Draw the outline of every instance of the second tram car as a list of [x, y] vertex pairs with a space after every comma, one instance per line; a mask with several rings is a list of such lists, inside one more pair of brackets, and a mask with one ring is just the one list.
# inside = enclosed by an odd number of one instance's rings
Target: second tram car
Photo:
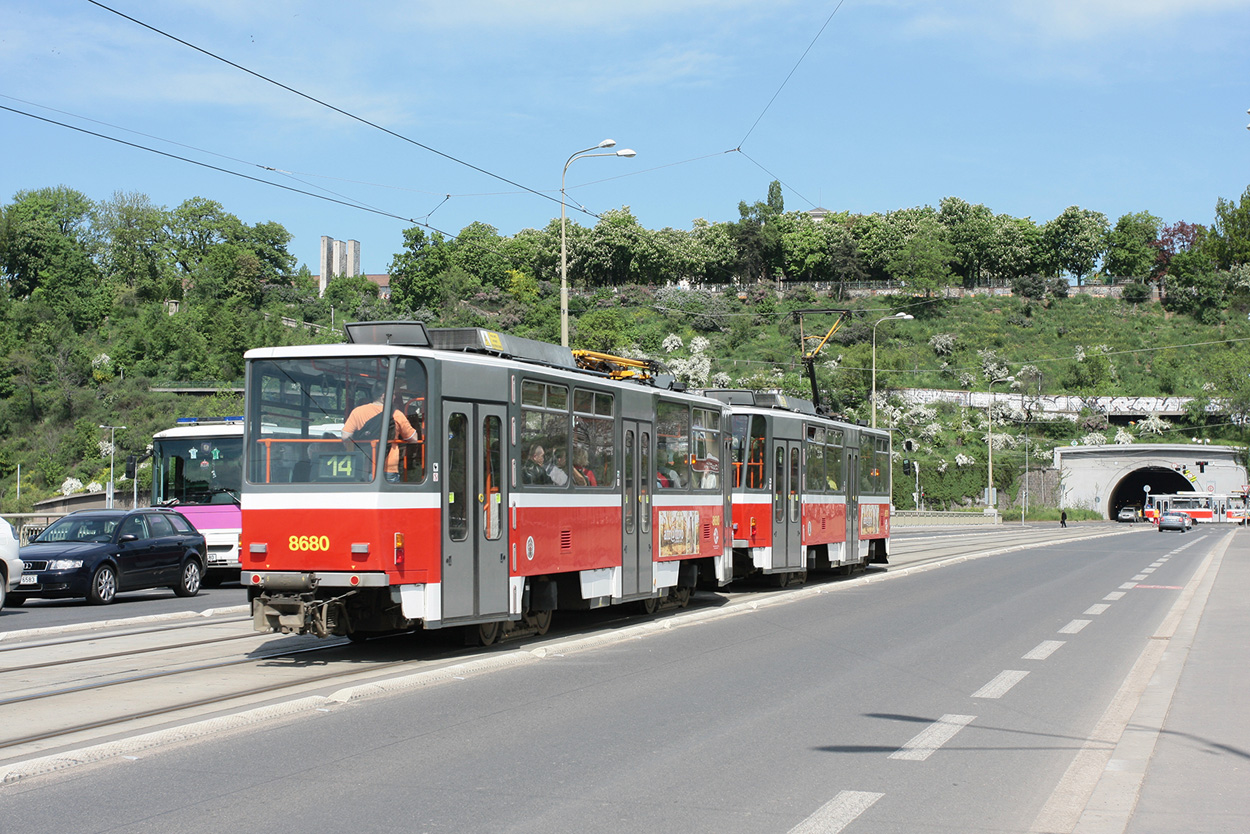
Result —
[[349, 324], [349, 344], [256, 349], [247, 353], [242, 563], [256, 630], [362, 637], [397, 630], [466, 626], [486, 645], [508, 632], [546, 633], [554, 610], [634, 602], [651, 611], [663, 602], [684, 605], [698, 582], [720, 586], [751, 572], [802, 574], [808, 567], [853, 566], [886, 559], [889, 526], [889, 437], [771, 402], [741, 402], [749, 392], [688, 393], [663, 375], [605, 371], [601, 361], [588, 370], [569, 349], [481, 329], [428, 329], [418, 322]]

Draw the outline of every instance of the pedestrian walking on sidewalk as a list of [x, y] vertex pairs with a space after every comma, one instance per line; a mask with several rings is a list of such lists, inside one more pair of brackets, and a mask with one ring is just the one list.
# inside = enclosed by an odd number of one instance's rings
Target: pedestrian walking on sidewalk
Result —
[[1061, 511], [1061, 518], [1060, 520], [1062, 528], [1066, 528], [1067, 517], [1066, 510]]

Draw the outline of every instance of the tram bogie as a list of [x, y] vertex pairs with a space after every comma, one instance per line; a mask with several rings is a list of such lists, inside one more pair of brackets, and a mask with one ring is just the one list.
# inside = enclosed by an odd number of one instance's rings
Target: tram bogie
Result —
[[889, 530], [889, 434], [834, 421], [783, 397], [745, 392], [688, 393], [656, 373], [614, 370], [597, 354], [591, 371], [564, 348], [477, 329], [433, 330], [408, 322], [351, 325], [348, 345], [265, 348], [247, 353], [242, 569], [257, 631], [356, 636], [425, 628], [463, 627], [468, 638], [484, 645], [511, 635], [547, 633], [554, 612], [632, 603], [648, 610], [688, 604], [695, 587], [721, 587], [751, 573], [802, 581], [808, 570], [862, 566], [886, 559]]

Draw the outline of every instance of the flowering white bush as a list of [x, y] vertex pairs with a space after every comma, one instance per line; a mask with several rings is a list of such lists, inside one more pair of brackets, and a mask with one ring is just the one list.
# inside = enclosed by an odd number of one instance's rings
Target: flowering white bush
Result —
[[918, 430], [921, 437], [925, 440], [931, 442], [935, 440], [940, 435], [943, 430], [942, 424], [935, 422], [931, 422], [922, 427]]
[[59, 489], [60, 494], [67, 496], [76, 492], [82, 491], [83, 485], [79, 479], [70, 477], [64, 480]]
[[972, 465], [976, 464], [976, 459], [972, 457], [960, 453], [956, 455], [955, 462], [957, 466], [962, 467], [972, 466]]
[[731, 384], [732, 380], [728, 373], [718, 372], [712, 376], [711, 381], [712, 387], [721, 389], [728, 388]]
[[1083, 436], [1079, 442], [1083, 445], [1106, 445], [1106, 439], [1103, 434], [1096, 432], [1090, 432]]
[[1162, 418], [1156, 413], [1149, 416], [1146, 420], [1140, 421], [1137, 425], [1139, 431], [1145, 434], [1149, 434], [1160, 435], [1172, 427], [1172, 423]]
[[100, 457], [105, 458], [109, 457], [114, 450], [113, 444], [106, 440], [101, 440], [96, 443], [99, 451]]
[[1116, 432], [1114, 439], [1114, 444], [1130, 444], [1136, 441], [1132, 433], [1126, 427], [1119, 427]]
[[952, 353], [956, 342], [956, 336], [949, 334], [936, 334], [930, 338], [929, 343], [936, 355], [943, 356], [948, 355]]
[[961, 372], [958, 376], [958, 383], [961, 388], [971, 388], [975, 383], [976, 379], [974, 375], [968, 372]]
[[103, 485], [95, 481], [88, 483], [84, 488], [86, 492], [98, 492], [103, 491]]
[[662, 342], [662, 347], [667, 353], [671, 353], [684, 346], [684, 342], [681, 337], [675, 334], [669, 334]]

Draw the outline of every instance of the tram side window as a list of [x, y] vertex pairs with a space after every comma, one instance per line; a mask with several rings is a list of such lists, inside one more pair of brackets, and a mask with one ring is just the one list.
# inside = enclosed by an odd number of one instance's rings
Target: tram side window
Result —
[[616, 459], [614, 437], [614, 398], [611, 393], [578, 388], [574, 390], [572, 452], [571, 467], [569, 474], [575, 488], [615, 487]]
[[888, 495], [890, 486], [890, 470], [889, 441], [884, 439], [863, 436], [860, 458], [860, 493], [871, 495]]
[[844, 449], [843, 432], [838, 429], [831, 429], [826, 432], [825, 463], [826, 484], [829, 491], [836, 492], [845, 490], [844, 465]]
[[825, 428], [808, 424], [806, 431], [806, 441], [805, 449], [807, 457], [806, 482], [806, 491], [811, 492], [822, 492], [826, 491], [825, 468]]
[[691, 458], [691, 479], [695, 488], [705, 490], [719, 489], [721, 472], [721, 412], [696, 407], [693, 411], [693, 444]]
[[522, 384], [521, 455], [521, 480], [524, 485], [555, 487], [567, 487], [570, 482], [569, 445], [569, 402], [568, 387], [535, 380], [526, 380]]
[[388, 437], [388, 469], [393, 455], [398, 483], [413, 484], [424, 482], [426, 476], [428, 447], [426, 443], [428, 414], [427, 403], [428, 384], [425, 367], [417, 359], [401, 358], [397, 364], [392, 401], [392, 412]]
[[656, 438], [656, 449], [657, 489], [683, 489], [691, 487], [690, 454], [690, 410], [687, 404], [661, 401], [657, 407]]

